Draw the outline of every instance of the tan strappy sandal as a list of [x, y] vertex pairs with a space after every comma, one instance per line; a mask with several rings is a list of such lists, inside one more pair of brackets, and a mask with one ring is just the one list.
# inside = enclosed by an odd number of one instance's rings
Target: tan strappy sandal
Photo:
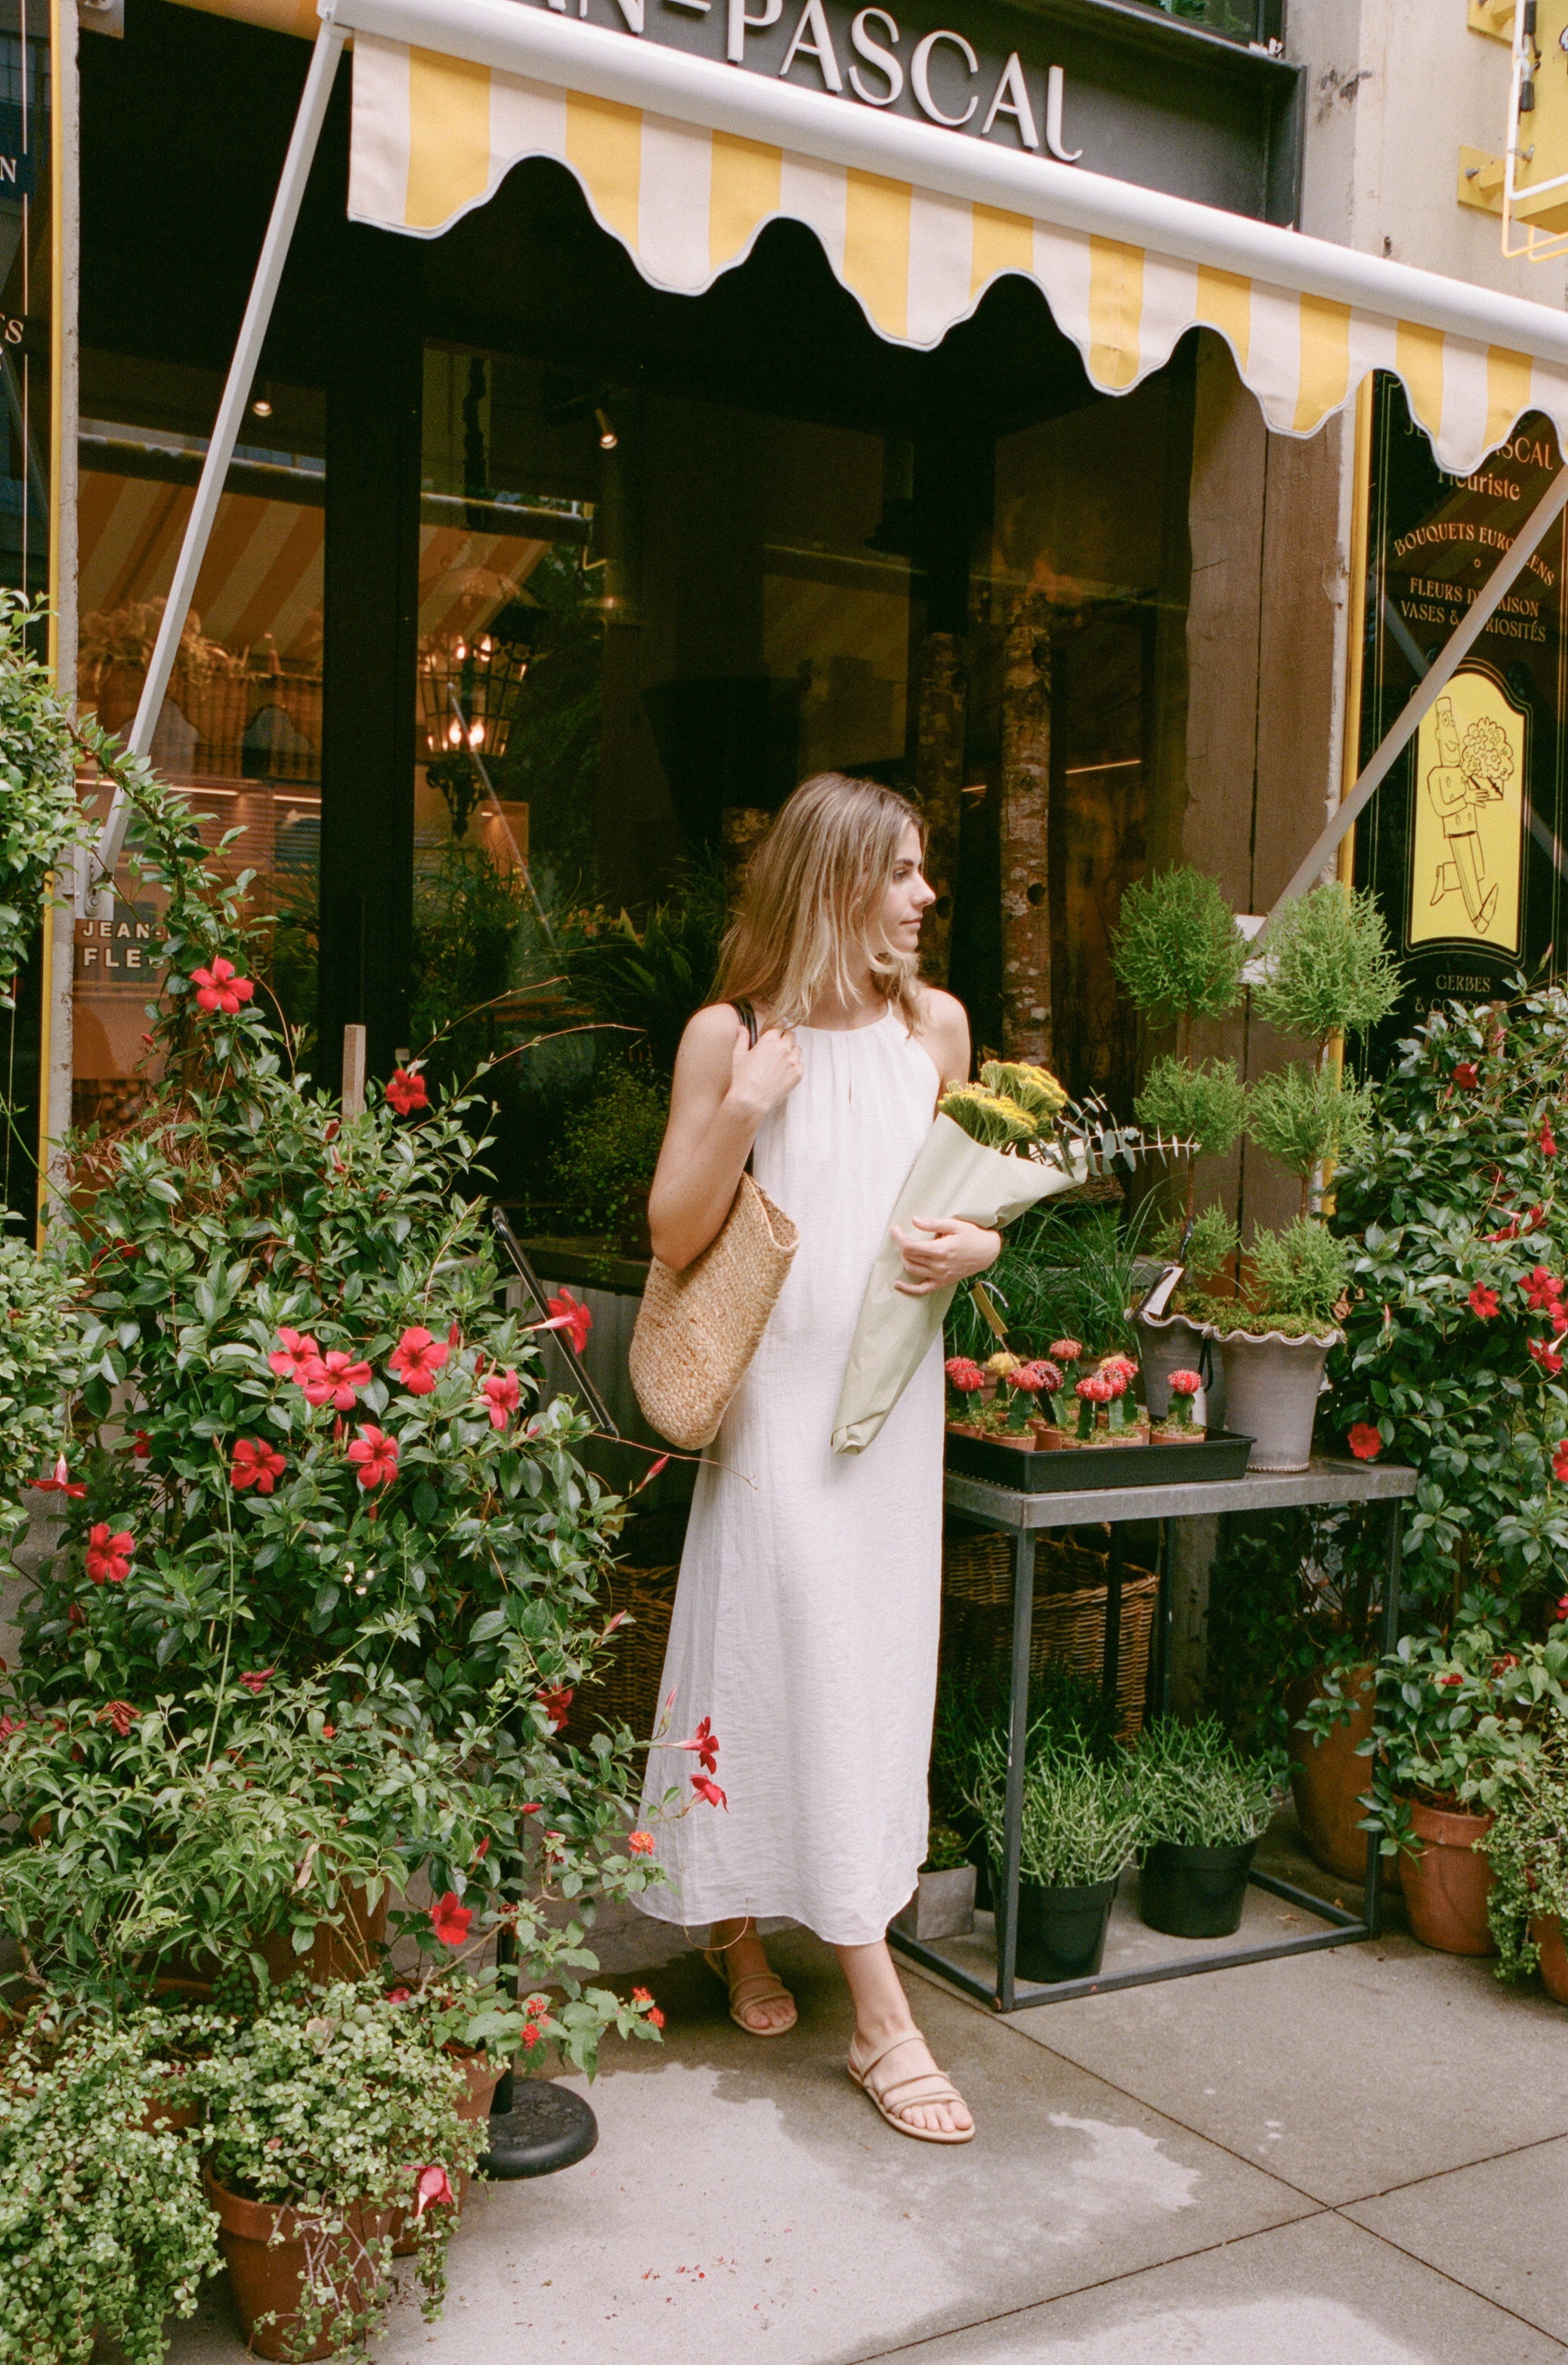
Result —
[[964, 2130], [929, 2128], [912, 2124], [902, 2113], [912, 2108], [941, 2104], [969, 2106], [943, 2071], [932, 2069], [903, 2079], [893, 2078], [874, 2084], [872, 2072], [895, 2048], [918, 2039], [918, 2032], [910, 2032], [890, 2040], [863, 2064], [857, 2061], [853, 2042], [846, 2064], [848, 2077], [871, 2100], [885, 2121], [898, 2132], [914, 2139], [946, 2145], [965, 2144], [973, 2139], [974, 2124]]
[[[798, 2016], [793, 1997], [772, 1970], [746, 1975], [732, 1982], [725, 1960], [725, 1950], [721, 1948], [703, 1949], [703, 1960], [724, 1987], [729, 1999], [730, 2017], [745, 2033], [760, 2039], [781, 2036], [796, 2027]], [[742, 2014], [762, 2004], [777, 2001], [788, 2003], [791, 2010], [791, 2019], [776, 2026], [756, 2026]]]

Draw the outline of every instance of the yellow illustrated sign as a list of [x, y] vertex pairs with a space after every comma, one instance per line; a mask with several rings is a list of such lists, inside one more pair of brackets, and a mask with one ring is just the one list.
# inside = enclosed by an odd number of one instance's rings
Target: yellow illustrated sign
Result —
[[1407, 944], [1468, 941], [1512, 955], [1520, 950], [1523, 804], [1526, 773], [1526, 719], [1488, 668], [1462, 667], [1419, 726], [1417, 749]]

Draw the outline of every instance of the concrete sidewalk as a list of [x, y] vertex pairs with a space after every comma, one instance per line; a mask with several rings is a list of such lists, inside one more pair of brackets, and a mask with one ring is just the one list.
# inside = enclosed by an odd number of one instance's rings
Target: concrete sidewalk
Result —
[[[683, 1951], [647, 1974], [668, 2019], [664, 2046], [614, 2049], [591, 2093], [602, 2137], [588, 2161], [552, 2180], [476, 2193], [452, 2256], [452, 2300], [436, 2326], [403, 2309], [379, 2348], [384, 2365], [689, 2365], [764, 2358], [772, 2365], [836, 2365], [916, 2357], [926, 2365], [1523, 2365], [1568, 2355], [1568, 2018], [1539, 1992], [1505, 1990], [1487, 1966], [1433, 1956], [1405, 1936], [997, 2018], [919, 1974], [906, 1974], [918, 2018], [975, 2111], [980, 2133], [967, 2148], [923, 2146], [889, 2131], [843, 2074], [850, 2015], [829, 1950], [791, 1930], [773, 1948], [801, 2004], [798, 2031], [765, 2045], [734, 2028], [701, 1961]], [[216, 2297], [175, 2341], [174, 2365], [225, 2365], [237, 2355], [224, 2299]], [[1254, 1891], [1249, 1914], [1288, 1915], [1291, 1908]], [[648, 1933], [647, 1959], [681, 1944], [678, 1933]]]

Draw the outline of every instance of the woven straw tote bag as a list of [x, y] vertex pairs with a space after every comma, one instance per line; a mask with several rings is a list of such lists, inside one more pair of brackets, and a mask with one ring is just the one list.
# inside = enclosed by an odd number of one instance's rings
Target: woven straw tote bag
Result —
[[[653, 1259], [628, 1353], [629, 1374], [641, 1409], [652, 1428], [672, 1444], [689, 1451], [710, 1445], [756, 1350], [792, 1261], [800, 1236], [794, 1223], [764, 1193], [748, 1171], [743, 1173], [724, 1225], [708, 1249], [679, 1272]], [[756, 1015], [747, 1006], [740, 1011], [753, 1045], [757, 1036]]]

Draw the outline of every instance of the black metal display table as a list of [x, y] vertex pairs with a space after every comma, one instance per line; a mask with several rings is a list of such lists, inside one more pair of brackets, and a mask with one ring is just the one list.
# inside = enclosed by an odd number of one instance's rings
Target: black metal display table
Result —
[[1042, 1530], [1109, 1523], [1111, 1530], [1103, 1670], [1105, 1696], [1114, 1702], [1117, 1686], [1125, 1526], [1158, 1520], [1162, 1526], [1156, 1643], [1158, 1709], [1166, 1704], [1171, 1530], [1176, 1519], [1215, 1514], [1385, 1502], [1390, 1515], [1387, 1574], [1383, 1608], [1383, 1650], [1397, 1642], [1403, 1502], [1417, 1489], [1417, 1473], [1407, 1468], [1321, 1459], [1299, 1474], [1249, 1474], [1240, 1478], [1030, 1495], [950, 1472], [946, 1482], [946, 1508], [975, 1523], [1014, 1536], [1014, 1585], [1008, 1765], [1002, 1866], [995, 1886], [997, 1949], [994, 1982], [988, 1983], [931, 1945], [891, 1930], [892, 1945], [1003, 2013], [1086, 1995], [1364, 1941], [1379, 1934], [1382, 1861], [1375, 1838], [1369, 1837], [1362, 1912], [1351, 1914], [1269, 1874], [1253, 1870], [1250, 1881], [1328, 1925], [1306, 1936], [1236, 1947], [1219, 1954], [1196, 1951], [1136, 1968], [1049, 1984], [1019, 1983], [1015, 1965], [1026, 1724], [1035, 1585], [1035, 1538]]

